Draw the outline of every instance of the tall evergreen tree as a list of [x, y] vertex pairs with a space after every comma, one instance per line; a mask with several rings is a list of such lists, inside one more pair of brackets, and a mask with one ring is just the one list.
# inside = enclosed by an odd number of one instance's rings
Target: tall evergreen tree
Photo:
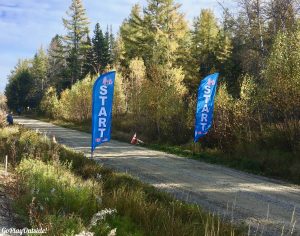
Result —
[[113, 37], [112, 32], [109, 32], [108, 28], [107, 26], [107, 30], [104, 35], [103, 33], [98, 22], [95, 27], [93, 40], [92, 38], [94, 57], [94, 68], [96, 73], [99, 74], [103, 72], [107, 66], [113, 63], [112, 56], [113, 48], [113, 41], [112, 43]]
[[268, 2], [265, 10], [267, 18], [272, 20], [269, 24], [269, 29], [272, 33], [274, 35], [280, 31], [288, 31], [294, 29], [295, 29], [297, 18], [297, 13], [299, 10], [299, 1], [295, 0], [270, 0]]
[[[144, 52], [143, 51], [143, 46], [146, 42], [145, 41], [143, 30], [143, 19], [141, 13], [141, 7], [137, 4], [135, 5], [134, 5], [132, 9], [129, 17], [123, 23], [120, 28], [120, 36], [118, 43], [122, 42], [121, 43], [122, 49], [123, 47], [123, 51], [122, 53], [123, 57], [120, 63], [125, 66], [129, 66], [129, 61], [135, 58], [139, 57], [143, 57]], [[120, 50], [119, 53], [121, 53]]]
[[83, 70], [84, 75], [91, 74], [89, 75], [94, 75], [96, 74], [94, 64], [95, 64], [94, 61], [95, 60], [93, 48], [91, 40], [89, 36], [87, 38], [86, 45], [87, 49], [85, 57], [84, 66], [84, 72]]
[[115, 54], [115, 50], [114, 50], [116, 46], [115, 39], [112, 28], [112, 26], [110, 26], [109, 37], [109, 50], [110, 58], [110, 62], [109, 64], [111, 65], [115, 63], [116, 58]]
[[186, 37], [188, 32], [187, 23], [184, 18], [183, 14], [179, 13], [180, 4], [176, 4], [173, 0], [148, 0], [148, 6], [144, 10], [144, 18], [143, 22], [145, 30], [144, 42], [143, 46], [146, 53], [146, 58], [144, 58], [147, 65], [149, 60], [156, 64], [159, 63], [171, 65], [176, 61], [178, 56], [177, 52], [180, 45], [181, 40]]
[[94, 35], [92, 39], [92, 45], [94, 58], [92, 62], [93, 67], [95, 72], [95, 74], [100, 74], [104, 70], [103, 61], [104, 42], [104, 37], [99, 23], [95, 24]]
[[83, 78], [83, 66], [85, 55], [87, 48], [86, 42], [89, 30], [89, 22], [84, 8], [81, 0], [72, 0], [72, 3], [67, 12], [67, 18], [63, 18], [64, 25], [67, 30], [67, 34], [63, 37], [64, 41], [64, 50], [67, 54], [67, 60], [69, 68], [70, 76], [70, 83], [73, 84], [78, 80]]
[[192, 35], [192, 48], [193, 46], [192, 52], [193, 56], [196, 60], [195, 61], [195, 65], [200, 67], [202, 77], [211, 71], [215, 65], [215, 57], [214, 53], [217, 42], [218, 32], [219, 34], [219, 29], [216, 18], [211, 10], [202, 10], [200, 16], [195, 19], [194, 25], [194, 29]]
[[35, 80], [32, 75], [31, 70], [30, 64], [27, 60], [23, 61], [20, 60], [11, 74], [8, 79], [8, 83], [5, 89], [5, 95], [7, 98], [7, 104], [10, 109], [27, 108], [28, 106], [31, 108], [37, 108], [39, 104], [42, 94], [36, 92], [36, 87]]
[[48, 60], [49, 64], [48, 69], [49, 84], [56, 87], [57, 91], [60, 92], [64, 89], [69, 85], [69, 81], [64, 80], [68, 76], [67, 73], [67, 65], [65, 55], [63, 48], [62, 36], [56, 35], [56, 36], [52, 38], [51, 42], [48, 49]]
[[102, 65], [104, 69], [111, 63], [110, 48], [110, 35], [108, 27], [107, 28], [107, 29], [104, 36], [103, 47], [102, 58], [103, 62], [102, 60]]
[[35, 80], [36, 88], [39, 91], [44, 91], [44, 90], [47, 86], [49, 83], [47, 75], [48, 67], [49, 66], [48, 61], [48, 56], [42, 47], [41, 47], [35, 55], [32, 62], [32, 66], [31, 71], [33, 76]]
[[191, 33], [191, 38], [190, 51], [188, 57], [188, 62], [186, 66], [187, 76], [186, 74], [185, 83], [189, 87], [190, 94], [195, 95], [200, 79], [209, 73], [214, 71], [216, 68], [216, 61], [217, 63], [215, 52], [218, 41], [219, 25], [218, 27], [217, 21], [212, 11], [206, 9], [201, 11], [200, 16], [194, 19], [193, 29]]

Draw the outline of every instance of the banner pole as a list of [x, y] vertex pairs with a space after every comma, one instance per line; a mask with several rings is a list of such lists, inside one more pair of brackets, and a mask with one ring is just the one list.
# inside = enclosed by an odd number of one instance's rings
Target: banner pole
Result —
[[5, 158], [5, 176], [9, 175], [8, 174], [8, 155], [6, 155]]
[[193, 142], [192, 153], [193, 157], [195, 154], [195, 142]]
[[94, 157], [94, 151], [91, 151], [91, 159], [95, 158]]

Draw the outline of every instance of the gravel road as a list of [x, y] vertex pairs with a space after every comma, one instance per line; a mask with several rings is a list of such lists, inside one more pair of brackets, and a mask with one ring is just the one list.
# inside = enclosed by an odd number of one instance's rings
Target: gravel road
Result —
[[[198, 204], [210, 211], [225, 217], [229, 220], [235, 223], [242, 223], [250, 229], [250, 235], [300, 235], [300, 186], [293, 185], [278, 181], [245, 173], [216, 165], [209, 164], [194, 160], [181, 158], [176, 156], [131, 145], [115, 141], [113, 141], [97, 148], [94, 158], [101, 163], [116, 170], [130, 173], [145, 182], [170, 193], [179, 199], [189, 202]], [[90, 143], [91, 139], [90, 134], [60, 127], [47, 123], [31, 119], [23, 118], [16, 118], [16, 122], [24, 125], [29, 128], [36, 129], [47, 134], [49, 137], [55, 136], [57, 141], [78, 151], [82, 151], [88, 156], [90, 156]]]

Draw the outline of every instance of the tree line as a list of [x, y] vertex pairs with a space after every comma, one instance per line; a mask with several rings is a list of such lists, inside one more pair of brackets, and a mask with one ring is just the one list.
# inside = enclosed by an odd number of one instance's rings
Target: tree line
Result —
[[299, 5], [297, 0], [237, 0], [238, 12], [234, 14], [222, 5], [223, 15], [219, 21], [211, 10], [203, 8], [190, 27], [179, 5], [175, 0], [148, 0], [146, 6], [134, 5], [129, 16], [124, 20], [116, 37], [108, 27], [104, 34], [99, 24], [96, 24], [92, 38], [89, 37], [89, 27], [88, 18], [81, 0], [73, 0], [63, 21], [66, 31], [65, 35], [56, 35], [52, 40], [46, 52], [41, 48], [32, 59], [20, 61], [12, 72], [5, 92], [10, 109], [28, 107], [35, 108], [53, 117], [78, 122], [90, 121], [91, 115], [90, 109], [92, 85], [97, 75], [111, 69], [117, 70], [117, 76], [114, 106], [114, 128], [126, 132], [138, 132], [147, 139], [168, 143], [182, 144], [191, 141], [193, 134], [197, 89], [202, 78], [208, 74], [218, 71], [221, 77], [216, 100], [214, 123], [210, 134], [201, 140], [203, 147], [216, 148], [229, 152], [250, 149], [276, 149], [298, 154], [300, 147], [300, 84]]
[[81, 1], [73, 1], [63, 20], [63, 24], [66, 30], [65, 35], [58, 35], [54, 36], [47, 50], [41, 47], [34, 56], [33, 59], [20, 60], [8, 78], [9, 82], [6, 88], [6, 94], [10, 108], [14, 109], [27, 107], [38, 108], [41, 100], [43, 96], [49, 87], [55, 87], [59, 93], [86, 77], [88, 74], [95, 75], [103, 72], [108, 65], [112, 65], [113, 57], [112, 50], [114, 43], [114, 37], [111, 30], [107, 27], [106, 32], [103, 32], [99, 23], [96, 23], [92, 38], [89, 37], [89, 22]]

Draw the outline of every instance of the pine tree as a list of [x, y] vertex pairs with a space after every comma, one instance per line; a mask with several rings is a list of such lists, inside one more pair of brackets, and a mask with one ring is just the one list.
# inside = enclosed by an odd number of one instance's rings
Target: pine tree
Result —
[[175, 4], [173, 0], [149, 0], [147, 7], [143, 9], [143, 14], [141, 13], [141, 9], [138, 4], [133, 7], [129, 18], [125, 21], [121, 27], [121, 36], [124, 43], [125, 54], [124, 55], [128, 67], [128, 61], [138, 57], [143, 59], [148, 70], [151, 66], [158, 65], [167, 66], [168, 68], [172, 68], [172, 66], [177, 66], [176, 62], [185, 52], [178, 49], [183, 48], [182, 45], [186, 43], [185, 39], [188, 37], [188, 30], [186, 21], [184, 20], [184, 16], [179, 12], [180, 4]]
[[217, 62], [215, 51], [218, 41], [218, 37], [219, 29], [216, 18], [211, 10], [202, 10], [199, 17], [195, 18], [192, 32], [191, 33], [191, 39], [190, 50], [189, 54], [188, 63], [186, 67], [187, 75], [185, 79], [185, 82], [189, 89], [191, 95], [195, 95], [200, 80], [209, 73], [215, 71]]
[[42, 47], [41, 47], [35, 55], [32, 62], [32, 66], [31, 71], [34, 78], [35, 79], [36, 87], [39, 91], [44, 91], [44, 90], [47, 86], [49, 83], [47, 76], [48, 66], [48, 57], [46, 53]]
[[33, 94], [31, 89], [35, 86], [34, 81], [31, 74], [28, 69], [20, 70], [15, 74], [10, 77], [9, 78], [9, 82], [6, 86], [5, 91], [5, 95], [7, 98], [7, 104], [10, 109], [15, 109], [21, 108], [23, 109], [28, 107], [32, 108], [36, 108], [37, 106], [37, 100], [33, 98], [35, 98], [35, 93]]
[[67, 68], [65, 54], [63, 50], [63, 46], [62, 37], [58, 35], [56, 35], [51, 41], [50, 45], [48, 49], [48, 61], [49, 63], [47, 75], [49, 79], [49, 83], [51, 86], [55, 86], [57, 91], [60, 92], [67, 87], [65, 79], [66, 75], [67, 77], [66, 70], [66, 66]]
[[95, 68], [95, 61], [94, 52], [91, 40], [89, 36], [87, 36], [86, 47], [87, 48], [85, 58], [83, 74], [86, 76], [88, 74], [93, 75], [97, 74]]
[[193, 49], [192, 51], [194, 59], [195, 59], [196, 65], [200, 66], [201, 74], [203, 76], [210, 72], [213, 69], [215, 60], [214, 52], [217, 42], [217, 38], [219, 30], [215, 16], [211, 10], [202, 10], [200, 16], [195, 19], [194, 26], [194, 30], [192, 34], [192, 45]]
[[144, 28], [143, 23], [143, 19], [141, 15], [141, 7], [137, 4], [135, 5], [134, 5], [132, 9], [129, 17], [123, 23], [120, 28], [120, 36], [121, 36], [118, 42], [118, 43], [122, 42], [123, 51], [122, 56], [123, 56], [122, 61], [119, 62], [125, 66], [129, 66], [129, 61], [135, 58], [139, 57], [144, 58], [143, 45], [146, 43], [144, 37], [145, 36], [143, 32]]
[[112, 26], [110, 26], [109, 39], [109, 48], [110, 60], [109, 64], [111, 65], [115, 63], [116, 59], [115, 53], [115, 49], [116, 45], [115, 38], [113, 33]]
[[267, 19], [271, 19], [269, 23], [269, 31], [271, 31], [273, 35], [277, 34], [280, 31], [287, 31], [295, 29], [297, 19], [297, 15], [299, 10], [299, 2], [296, 0], [272, 0], [268, 1], [267, 6], [265, 10]]
[[98, 22], [95, 26], [94, 33], [94, 35], [92, 39], [93, 54], [94, 54], [93, 66], [96, 74], [98, 74], [102, 73], [104, 69], [103, 64], [103, 60], [104, 42], [104, 38], [103, 33], [100, 27], [100, 25]]
[[107, 26], [107, 30], [105, 34], [103, 44], [102, 58], [103, 62], [102, 60], [102, 65], [104, 69], [109, 65], [111, 61], [110, 52], [110, 34]]
[[64, 49], [67, 54], [67, 60], [69, 68], [71, 79], [71, 84], [74, 84], [77, 80], [82, 79], [83, 75], [83, 64], [85, 56], [87, 49], [86, 45], [86, 41], [89, 30], [88, 31], [89, 24], [87, 16], [81, 0], [72, 0], [72, 4], [67, 12], [67, 18], [63, 18], [64, 25], [68, 32], [64, 37]]
[[148, 6], [144, 10], [144, 18], [143, 22], [144, 28], [144, 42], [143, 46], [146, 53], [144, 60], [145, 60], [146, 65], [150, 62], [156, 64], [168, 64], [169, 68], [177, 60], [178, 56], [177, 52], [181, 42], [187, 35], [188, 30], [187, 27], [187, 23], [184, 18], [183, 14], [179, 13], [180, 4], [176, 4], [173, 0], [148, 0]]

